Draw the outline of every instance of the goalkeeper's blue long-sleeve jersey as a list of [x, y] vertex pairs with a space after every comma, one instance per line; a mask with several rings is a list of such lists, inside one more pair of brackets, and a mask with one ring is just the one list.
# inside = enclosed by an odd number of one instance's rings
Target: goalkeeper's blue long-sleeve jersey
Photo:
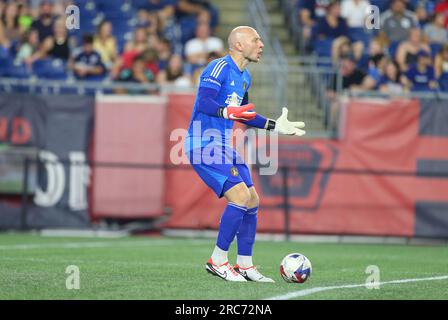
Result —
[[204, 147], [212, 141], [217, 145], [230, 145], [231, 136], [230, 131], [233, 127], [234, 121], [225, 119], [218, 116], [218, 110], [223, 107], [230, 106], [239, 106], [247, 103], [247, 93], [251, 83], [251, 77], [247, 69], [240, 71], [238, 67], [230, 56], [226, 55], [225, 57], [214, 60], [208, 64], [201, 75], [198, 92], [195, 102], [185, 143], [185, 147], [186, 151], [200, 147]]

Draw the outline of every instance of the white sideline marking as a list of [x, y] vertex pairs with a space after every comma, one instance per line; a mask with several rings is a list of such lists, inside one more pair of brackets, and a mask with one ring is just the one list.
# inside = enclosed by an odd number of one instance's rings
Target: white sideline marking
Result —
[[[346, 285], [337, 286], [319, 287], [313, 288], [292, 292], [282, 295], [280, 295], [264, 299], [265, 300], [286, 300], [299, 297], [310, 295], [315, 293], [320, 292], [337, 289], [353, 288], [362, 287], [366, 287], [365, 282], [364, 284]], [[408, 283], [412, 282], [425, 281], [444, 280], [448, 279], [448, 275], [444, 276], [433, 277], [423, 278], [405, 279], [399, 280], [395, 280], [383, 282], [379, 282], [379, 285], [391, 284]]]
[[[121, 241], [99, 242], [67, 242], [35, 244], [22, 244], [0, 245], [0, 250], [23, 250], [36, 249], [61, 248], [66, 249], [89, 248], [97, 248], [118, 247], [116, 246], [123, 247], [145, 246], [149, 247], [179, 244], [180, 240], [162, 240], [156, 239], [154, 240], [130, 241]], [[184, 242], [193, 245], [202, 245], [208, 242], [202, 241], [188, 240]]]

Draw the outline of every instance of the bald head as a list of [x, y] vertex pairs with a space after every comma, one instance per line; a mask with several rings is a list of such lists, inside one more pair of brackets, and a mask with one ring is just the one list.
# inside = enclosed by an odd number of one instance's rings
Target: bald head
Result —
[[238, 26], [231, 31], [228, 38], [228, 43], [230, 54], [236, 61], [241, 70], [250, 62], [259, 62], [261, 57], [264, 45], [259, 35], [255, 29], [251, 27], [247, 26]]
[[243, 42], [252, 36], [258, 35], [255, 29], [251, 27], [247, 26], [238, 26], [231, 31], [228, 37], [228, 45], [230, 50], [235, 50], [237, 42]]

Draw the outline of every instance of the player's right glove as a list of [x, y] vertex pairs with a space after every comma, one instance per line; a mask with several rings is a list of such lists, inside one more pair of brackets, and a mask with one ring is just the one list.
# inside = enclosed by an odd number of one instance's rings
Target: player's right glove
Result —
[[305, 127], [305, 123], [303, 122], [292, 122], [287, 119], [288, 111], [287, 107], [283, 107], [281, 116], [275, 121], [275, 125], [274, 130], [282, 134], [291, 135], [303, 136], [307, 132], [304, 130], [300, 130]]
[[248, 121], [254, 119], [256, 115], [256, 111], [253, 111], [254, 107], [253, 103], [245, 105], [239, 106], [230, 106], [222, 108], [219, 110], [219, 114], [222, 118], [243, 122]]

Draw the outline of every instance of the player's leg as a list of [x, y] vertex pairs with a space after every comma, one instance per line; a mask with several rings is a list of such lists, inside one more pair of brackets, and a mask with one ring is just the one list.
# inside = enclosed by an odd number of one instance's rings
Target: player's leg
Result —
[[272, 279], [264, 276], [255, 268], [252, 257], [254, 244], [255, 242], [258, 217], [259, 198], [254, 186], [253, 185], [248, 188], [251, 196], [248, 204], [248, 208], [243, 218], [237, 234], [237, 241], [238, 249], [237, 262], [235, 266], [235, 270], [245, 277], [248, 280], [260, 282], [275, 282]]
[[[243, 181], [236, 183], [228, 180], [224, 185], [224, 196], [228, 202], [220, 221], [218, 237], [214, 250], [210, 259], [207, 263], [206, 268], [209, 272], [213, 273], [227, 280], [234, 281], [244, 281], [245, 279], [240, 275], [234, 271], [232, 266], [228, 265], [228, 250], [235, 237], [237, 232], [239, 229], [244, 216], [247, 210], [247, 206], [251, 197], [250, 192]], [[226, 268], [226, 277], [220, 275], [224, 273], [218, 268]]]

